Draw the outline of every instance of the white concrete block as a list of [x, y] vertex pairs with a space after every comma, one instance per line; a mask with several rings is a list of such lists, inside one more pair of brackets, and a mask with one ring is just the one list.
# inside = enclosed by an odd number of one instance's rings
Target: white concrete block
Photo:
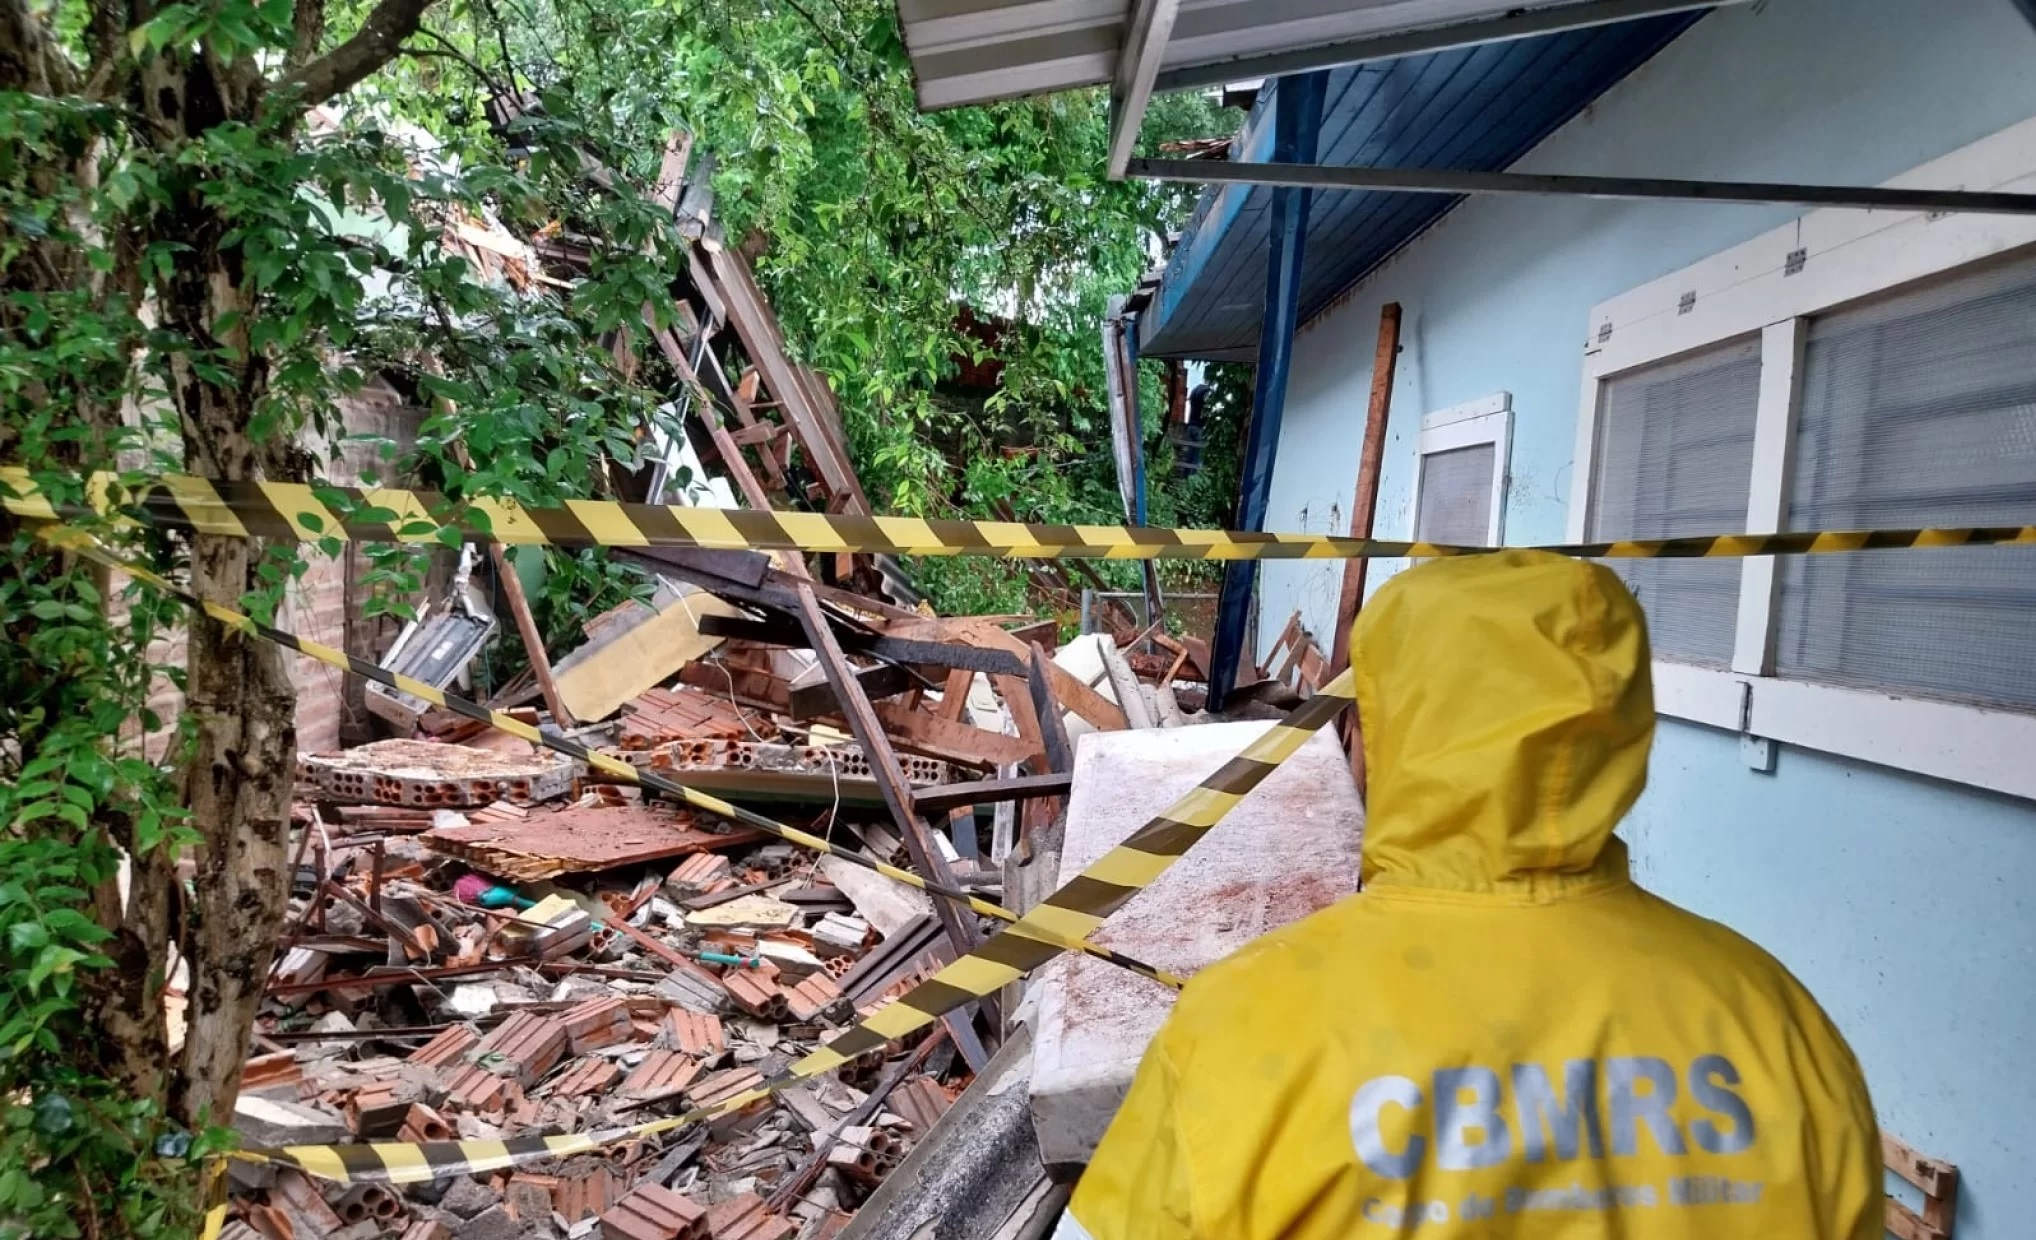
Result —
[[[1189, 975], [1271, 930], [1327, 906], [1356, 890], [1363, 810], [1341, 748], [1324, 729], [1203, 838], [1196, 848], [1115, 914], [1095, 936], [1098, 941], [1177, 974]], [[1086, 1163], [1128, 1089], [1144, 1050], [1172, 1007], [1173, 991], [1093, 958], [1063, 955], [1040, 972], [1031, 1106], [1042, 1154], [1048, 1163]], [[1272, 725], [1251, 722], [1178, 728], [1091, 733], [1078, 741], [1059, 882], [1066, 882], [1192, 788]]]

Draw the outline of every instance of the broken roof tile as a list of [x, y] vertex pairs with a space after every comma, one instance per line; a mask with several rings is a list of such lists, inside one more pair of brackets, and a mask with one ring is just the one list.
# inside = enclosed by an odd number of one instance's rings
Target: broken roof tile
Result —
[[625, 1097], [640, 1099], [665, 1098], [685, 1091], [701, 1070], [699, 1062], [681, 1051], [652, 1049], [629, 1075], [622, 1085], [621, 1092]]
[[427, 848], [456, 858], [486, 872], [523, 881], [541, 881], [561, 874], [598, 871], [713, 849], [741, 846], [765, 838], [761, 832], [748, 828], [713, 831], [695, 828], [690, 814], [639, 804], [581, 806], [535, 812], [521, 819], [459, 824], [435, 828], [417, 837]]
[[699, 1057], [708, 1057], [726, 1050], [727, 1046], [723, 1024], [717, 1016], [691, 1011], [682, 1007], [668, 1010], [660, 1027], [661, 1036], [674, 1048]]

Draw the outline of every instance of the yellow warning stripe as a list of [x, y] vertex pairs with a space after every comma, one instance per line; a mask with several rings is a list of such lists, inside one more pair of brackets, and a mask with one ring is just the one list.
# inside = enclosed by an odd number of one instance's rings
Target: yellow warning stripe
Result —
[[[1211, 560], [1435, 557], [1482, 553], [1492, 548], [1293, 533], [991, 522], [694, 508], [585, 500], [540, 507], [484, 497], [461, 503], [435, 492], [215, 481], [181, 475], [165, 475], [133, 488], [122, 488], [112, 474], [92, 476], [84, 506], [53, 505], [24, 469], [0, 466], [0, 504], [19, 516], [43, 520], [70, 516], [87, 507], [168, 528], [227, 536], [298, 540], [329, 536], [364, 541], [423, 541], [451, 525], [463, 540], [535, 545], [880, 552], [898, 555]], [[1583, 558], [1721, 558], [2036, 543], [2036, 525], [2012, 526], [1708, 535], [1654, 540], [1620, 540], [1553, 545], [1541, 549]]]

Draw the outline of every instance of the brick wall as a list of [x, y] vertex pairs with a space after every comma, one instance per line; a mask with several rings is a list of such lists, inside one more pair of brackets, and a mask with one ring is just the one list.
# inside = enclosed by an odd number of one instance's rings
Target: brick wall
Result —
[[[378, 658], [393, 640], [401, 625], [388, 618], [363, 621], [357, 616], [362, 600], [357, 582], [367, 563], [351, 544], [337, 557], [326, 556], [314, 547], [304, 548], [307, 570], [287, 591], [277, 619], [278, 626], [329, 646]], [[359, 681], [306, 656], [288, 655], [298, 696], [297, 717], [298, 747], [304, 753], [331, 751], [371, 735]], [[349, 438], [340, 444], [338, 464], [328, 466], [326, 476], [336, 484], [355, 484], [365, 471], [387, 478], [377, 443], [351, 438], [364, 435], [386, 437], [406, 451], [413, 443], [422, 411], [402, 404], [397, 394], [384, 386], [374, 386], [341, 403], [343, 425]], [[146, 752], [152, 760], [163, 757], [182, 698], [170, 680], [159, 676], [148, 705], [166, 726], [147, 738]], [[151, 650], [151, 662], [181, 666], [185, 657], [185, 635], [180, 629], [159, 640]]]

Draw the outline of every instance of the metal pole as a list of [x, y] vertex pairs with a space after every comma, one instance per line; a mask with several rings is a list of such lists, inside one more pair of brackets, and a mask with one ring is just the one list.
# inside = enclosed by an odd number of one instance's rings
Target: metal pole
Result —
[[[1139, 406], [1138, 379], [1139, 374], [1137, 340], [1138, 317], [1132, 316], [1122, 320], [1122, 350], [1125, 372], [1125, 405], [1132, 441], [1136, 503], [1135, 520], [1142, 525], [1149, 523], [1147, 500], [1148, 484], [1146, 466], [1143, 456], [1142, 417]], [[1146, 605], [1145, 625], [1149, 627], [1163, 615], [1164, 600], [1156, 561], [1147, 561], [1143, 566], [1143, 582]], [[1148, 642], [1142, 644], [1149, 650]]]
[[[1264, 527], [1288, 381], [1294, 335], [1298, 325], [1299, 290], [1311, 193], [1303, 187], [1280, 189], [1273, 194], [1270, 213], [1266, 303], [1261, 327], [1252, 413], [1247, 431], [1237, 521], [1239, 529], [1257, 531]], [[1228, 564], [1221, 591], [1209, 671], [1208, 709], [1220, 710], [1228, 693], [1235, 687], [1257, 574], [1254, 561]], [[1276, 87], [1274, 158], [1283, 161], [1315, 157], [1326, 84], [1327, 72], [1318, 71], [1281, 80]]]
[[1329, 166], [1280, 160], [1264, 163], [1228, 163], [1219, 161], [1139, 159], [1131, 162], [1128, 175], [1145, 179], [1198, 183], [1247, 183], [1283, 187], [1413, 193], [1531, 195], [1613, 199], [1817, 207], [1938, 213], [2036, 215], [2036, 194], [1890, 187], [1869, 187], [1441, 170]]

